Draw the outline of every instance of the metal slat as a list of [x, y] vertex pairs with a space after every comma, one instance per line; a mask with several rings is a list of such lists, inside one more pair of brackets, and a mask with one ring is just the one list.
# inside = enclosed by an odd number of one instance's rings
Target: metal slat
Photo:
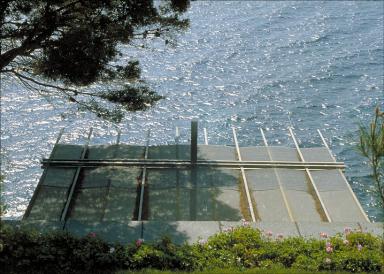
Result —
[[[143, 204], [145, 187], [146, 175], [146, 169], [147, 169], [144, 165], [143, 170], [143, 171], [141, 183], [140, 199], [139, 204], [138, 221], [141, 221], [142, 219]], [[145, 150], [144, 159], [146, 159], [148, 158], [148, 154], [150, 137], [150, 130], [148, 130], [147, 135], [146, 149]]]
[[[286, 207], [290, 219], [293, 223], [295, 221], [290, 207], [286, 196], [284, 190], [279, 176], [277, 172], [276, 168], [273, 168], [275, 175], [276, 176], [280, 191], [282, 195], [284, 203]], [[269, 148], [268, 143], [263, 130], [260, 127], [260, 131], [263, 139], [264, 144], [267, 149], [268, 154], [270, 159], [272, 160], [272, 155]]]
[[[248, 202], [248, 205], [251, 216], [253, 222], [256, 222], [256, 219], [252, 203], [248, 185], [244, 170], [244, 168], [242, 167], [240, 167], [240, 172], [241, 170], [242, 177], [244, 184], [245, 189]], [[234, 140], [236, 148], [238, 159], [240, 161], [242, 161], [240, 150], [238, 143], [235, 127], [232, 128]]]
[[178, 127], [176, 127], [175, 130], [175, 141], [176, 145], [178, 145], [180, 137], [180, 132]]
[[[71, 184], [70, 191], [61, 216], [60, 220], [63, 222], [64, 222], [65, 222], [67, 217], [68, 211], [72, 201], [73, 196], [77, 183], [79, 175], [81, 170], [81, 166], [77, 168], [76, 172]], [[91, 127], [88, 135], [87, 140], [83, 148], [83, 150], [80, 158], [83, 159], [85, 157], [90, 140], [93, 130], [93, 128]], [[64, 227], [65, 227], [65, 223], [64, 223]]]
[[[340, 175], [343, 179], [353, 198], [357, 205], [364, 217], [367, 222], [371, 222], [370, 221], [368, 217], [365, 212], [356, 196], [347, 180], [344, 175], [343, 172], [339, 169], [338, 171]], [[331, 151], [327, 143], [320, 130], [318, 128], [317, 131], [323, 143], [332, 159], [336, 162], [336, 160]]]
[[208, 140], [207, 129], [205, 128], [203, 128], [204, 136], [204, 141], [205, 145], [208, 145]]
[[[316, 196], [316, 197], [319, 202], [328, 222], [332, 222], [332, 221], [326, 208], [322, 199], [315, 183], [312, 177], [308, 168], [305, 168], [305, 171], [308, 177], [312, 187], [314, 189]], [[292, 128], [289, 127], [288, 129], [293, 140], [298, 154], [301, 161], [305, 163], [305, 160], [302, 154], [296, 139], [294, 134]]]

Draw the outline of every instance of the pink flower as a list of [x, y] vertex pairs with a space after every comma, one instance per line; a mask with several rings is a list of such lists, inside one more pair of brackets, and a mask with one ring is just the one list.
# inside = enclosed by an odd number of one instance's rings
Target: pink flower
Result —
[[328, 253], [332, 253], [333, 251], [333, 250], [332, 246], [327, 246], [326, 249], [327, 254]]
[[328, 238], [328, 237], [327, 233], [323, 232], [320, 232], [320, 237], [323, 238]]
[[95, 232], [91, 232], [87, 235], [90, 237], [95, 238], [96, 237], [96, 233]]
[[357, 247], [358, 251], [361, 251], [363, 247], [361, 244], [358, 244]]
[[144, 239], [137, 239], [136, 242], [137, 243], [135, 243], [137, 248], [141, 246], [144, 241]]
[[284, 234], [278, 233], [277, 236], [278, 239], [283, 239], [284, 236], [282, 235]]
[[201, 239], [197, 242], [201, 245], [203, 245], [207, 243], [207, 241], [203, 239]]
[[332, 262], [330, 258], [326, 258], [324, 262], [327, 264], [330, 264]]
[[349, 245], [349, 241], [346, 239], [342, 242], [346, 245]]
[[332, 247], [332, 244], [330, 242], [326, 242], [326, 247]]
[[249, 222], [244, 219], [240, 220], [242, 221], [242, 226], [245, 227], [249, 226]]
[[347, 234], [351, 233], [352, 229], [349, 227], [345, 227], [344, 230], [344, 234], [349, 235]]
[[266, 234], [268, 237], [272, 237], [273, 236], [273, 232], [271, 231], [267, 231]]

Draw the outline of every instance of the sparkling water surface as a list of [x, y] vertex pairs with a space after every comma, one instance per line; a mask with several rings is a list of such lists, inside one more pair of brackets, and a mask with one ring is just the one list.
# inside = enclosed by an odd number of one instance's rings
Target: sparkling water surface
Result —
[[[377, 204], [378, 199], [373, 193], [370, 171], [364, 158], [360, 157], [355, 148], [358, 140], [358, 125], [371, 119], [375, 105], [384, 108], [383, 92], [384, 68], [383, 45], [383, 22], [384, 2], [313, 2], [309, 1], [293, 2], [213, 2], [193, 2], [187, 15], [191, 21], [191, 29], [177, 37], [177, 45], [166, 46], [160, 41], [149, 42], [147, 50], [124, 46], [122, 52], [141, 61], [144, 79], [165, 98], [149, 111], [128, 114], [121, 124], [117, 125], [99, 120], [89, 113], [72, 113], [70, 103], [44, 97], [27, 90], [16, 81], [3, 76], [1, 86], [1, 143], [2, 171], [6, 176], [1, 200], [8, 206], [7, 217], [20, 218], [24, 212], [42, 173], [39, 161], [49, 155], [60, 129], [65, 128], [63, 142], [82, 144], [90, 127], [95, 128], [91, 144], [114, 143], [118, 128], [122, 130], [121, 142], [143, 145], [147, 130], [151, 129], [151, 144], [161, 144], [174, 143], [175, 126], [180, 127], [182, 140], [188, 142], [190, 118], [198, 118], [200, 128], [207, 127], [209, 144], [233, 144], [231, 126], [237, 127], [240, 145], [263, 145], [258, 128], [265, 128], [268, 141], [273, 145], [294, 145], [287, 132], [288, 125], [293, 127], [302, 147], [320, 146], [321, 140], [316, 130], [321, 129], [337, 159], [346, 163], [346, 176], [365, 210], [373, 221], [384, 221], [384, 214]], [[202, 129], [199, 140], [203, 142]]]

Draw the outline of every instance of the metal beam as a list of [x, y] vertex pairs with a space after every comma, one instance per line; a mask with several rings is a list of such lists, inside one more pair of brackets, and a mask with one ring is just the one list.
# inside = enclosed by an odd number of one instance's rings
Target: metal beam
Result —
[[[142, 219], [143, 206], [144, 198], [145, 185], [146, 177], [146, 173], [147, 167], [145, 166], [144, 165], [143, 170], [141, 184], [140, 199], [139, 204], [138, 221], [141, 221]], [[145, 150], [144, 159], [145, 161], [148, 157], [148, 155], [150, 136], [150, 130], [148, 130], [147, 135], [146, 149]]]
[[[339, 169], [338, 171], [340, 175], [345, 183], [353, 198], [364, 217], [367, 222], [371, 222], [370, 221], [367, 215], [361, 205], [355, 194], [350, 185], [345, 177], [344, 173]], [[332, 159], [336, 162], [336, 160], [331, 151], [327, 143], [320, 130], [318, 128], [317, 131], [323, 143]]]
[[[312, 187], [316, 195], [315, 199], [316, 198], [320, 204], [327, 221], [329, 222], [333, 222], [332, 221], [328, 212], [322, 199], [315, 183], [312, 177], [308, 168], [305, 168], [305, 171], [308, 177]], [[288, 129], [293, 140], [298, 154], [300, 159], [304, 164], [305, 162], [305, 160], [303, 154], [302, 154], [297, 141], [293, 132], [292, 128], [289, 127]]]
[[[73, 179], [70, 187], [70, 191], [65, 204], [62, 214], [60, 219], [62, 222], [65, 222], [67, 218], [68, 211], [70, 207], [72, 200], [73, 196], [81, 170], [81, 166], [79, 166], [76, 171], [75, 175]], [[83, 150], [80, 159], [84, 159], [87, 151], [90, 140], [93, 130], [93, 128], [91, 127], [85, 144], [83, 148]], [[65, 227], [65, 223], [64, 223], [64, 227]]]
[[94, 160], [90, 160], [86, 159], [82, 160], [51, 160], [43, 159], [42, 164], [44, 166], [74, 167], [87, 167], [110, 166], [135, 166], [158, 167], [178, 167], [176, 166], [188, 167], [192, 165], [203, 166], [237, 168], [235, 167], [254, 168], [298, 168], [321, 169], [339, 169], [345, 167], [343, 163], [325, 162], [308, 162], [276, 161], [226, 161], [204, 160], [199, 160], [194, 164], [187, 160], [178, 160], [132, 159], [116, 159]]
[[[248, 205], [251, 216], [253, 222], [256, 222], [256, 219], [252, 203], [248, 185], [244, 169], [243, 167], [239, 167], [241, 172], [244, 185], [248, 202]], [[233, 127], [232, 126], [233, 136], [236, 148], [238, 159], [240, 161], [242, 161], [242, 159], [238, 142], [235, 128]]]
[[[277, 168], [274, 168], [275, 176], [276, 176], [280, 191], [282, 195], [284, 203], [286, 207], [290, 219], [293, 223], [295, 221], [289, 204], [286, 196], [281, 182], [280, 177], [276, 169]], [[268, 143], [263, 130], [260, 127], [260, 131], [263, 139], [264, 144], [267, 149], [267, 150], [270, 160], [272, 160], [272, 155], [270, 151]]]

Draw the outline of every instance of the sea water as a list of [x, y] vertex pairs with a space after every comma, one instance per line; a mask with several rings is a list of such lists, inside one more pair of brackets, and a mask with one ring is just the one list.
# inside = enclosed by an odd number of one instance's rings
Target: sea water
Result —
[[[373, 221], [384, 221], [384, 214], [378, 206], [378, 197], [374, 195], [373, 184], [367, 162], [356, 151], [359, 123], [366, 124], [371, 120], [376, 106], [384, 108], [383, 83], [384, 64], [383, 49], [383, 22], [384, 2], [327, 1], [273, 2], [249, 1], [215, 2], [201, 1], [192, 3], [187, 16], [192, 24], [185, 33], [175, 36], [177, 42], [166, 45], [163, 40], [147, 41], [144, 48], [137, 49], [142, 45], [119, 47], [124, 56], [116, 63], [123, 63], [131, 58], [140, 60], [144, 79], [155, 90], [166, 98], [146, 112], [128, 113], [122, 122], [117, 125], [97, 119], [94, 115], [75, 111], [75, 107], [68, 102], [29, 91], [13, 79], [3, 75], [1, 86], [1, 142], [2, 172], [6, 177], [2, 191], [2, 202], [7, 205], [7, 217], [20, 218], [25, 210], [42, 173], [39, 161], [49, 155], [60, 129], [65, 128], [63, 142], [82, 143], [90, 127], [94, 128], [92, 144], [115, 143], [118, 128], [122, 130], [121, 142], [136, 144], [145, 144], [146, 130], [151, 129], [150, 144], [174, 144], [175, 126], [180, 128], [181, 142], [188, 142], [190, 119], [198, 118], [200, 131], [199, 141], [203, 142], [202, 128], [206, 127], [210, 144], [233, 144], [231, 127], [236, 126], [240, 145], [264, 145], [258, 129], [263, 128], [271, 145], [294, 146], [286, 127], [293, 127], [302, 147], [318, 146], [322, 144], [316, 130], [320, 129], [338, 160], [346, 163], [346, 175], [364, 209]], [[96, 85], [92, 88], [106, 88]]]

